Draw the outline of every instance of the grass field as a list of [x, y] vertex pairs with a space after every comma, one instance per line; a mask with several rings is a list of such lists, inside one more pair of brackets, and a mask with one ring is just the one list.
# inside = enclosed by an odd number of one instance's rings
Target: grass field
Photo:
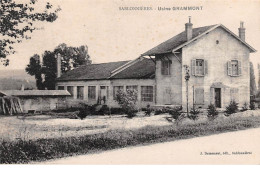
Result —
[[[144, 117], [142, 113], [137, 118], [129, 119], [124, 116], [93, 116], [83, 120], [61, 119], [54, 118], [49, 115], [31, 116], [22, 119], [18, 117], [0, 117], [1, 128], [7, 126], [2, 129], [0, 134], [3, 138], [0, 144], [0, 163], [27, 163], [33, 161], [39, 161], [80, 154], [90, 153], [129, 146], [151, 143], [168, 141], [220, 133], [223, 132], [241, 130], [260, 126], [260, 111], [247, 111], [242, 113], [238, 113], [228, 117], [221, 115], [213, 121], [208, 121], [206, 115], [201, 115], [197, 121], [192, 121], [188, 119], [184, 119], [178, 126], [173, 122], [166, 121], [167, 114], [148, 117]], [[13, 131], [17, 131], [16, 132], [15, 137]]]

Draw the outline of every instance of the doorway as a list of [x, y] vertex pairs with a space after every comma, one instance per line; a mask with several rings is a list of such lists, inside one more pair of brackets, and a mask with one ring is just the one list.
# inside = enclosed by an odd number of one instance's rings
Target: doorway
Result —
[[215, 88], [215, 105], [217, 108], [221, 108], [221, 88]]

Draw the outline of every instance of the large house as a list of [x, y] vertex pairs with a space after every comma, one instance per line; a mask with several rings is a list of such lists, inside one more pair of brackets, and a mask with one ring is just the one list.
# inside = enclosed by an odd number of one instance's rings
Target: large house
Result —
[[[71, 94], [70, 100], [71, 104], [77, 104], [81, 102], [92, 104], [99, 103], [107, 104], [112, 107], [118, 105], [114, 98], [118, 90], [135, 89], [138, 91], [138, 107], [144, 107], [148, 104], [153, 105], [182, 105], [185, 109], [188, 97], [189, 106], [196, 105], [196, 107], [205, 108], [211, 103], [215, 104], [219, 108], [223, 108], [232, 100], [236, 100], [241, 107], [245, 102], [249, 104], [250, 98], [249, 57], [249, 54], [257, 51], [245, 41], [245, 29], [241, 21], [238, 36], [221, 24], [207, 26], [196, 28], [192, 28], [191, 18], [189, 22], [185, 24], [185, 31], [184, 31], [144, 53], [138, 58], [134, 60], [90, 65], [82, 66], [64, 74], [57, 79], [57, 89], [62, 90], [68, 90]], [[190, 76], [189, 81], [184, 78], [188, 75]]]

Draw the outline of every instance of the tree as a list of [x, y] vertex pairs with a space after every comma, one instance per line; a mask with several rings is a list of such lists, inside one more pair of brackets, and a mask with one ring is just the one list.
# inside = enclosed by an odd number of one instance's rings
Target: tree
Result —
[[255, 95], [257, 91], [255, 78], [253, 65], [251, 61], [250, 64], [250, 95]]
[[77, 67], [81, 65], [91, 64], [90, 56], [88, 54], [88, 50], [87, 46], [73, 47], [69, 47], [65, 44], [59, 44], [61, 45], [57, 46], [53, 52], [49, 51], [45, 51], [42, 57], [43, 61], [41, 66], [40, 62], [40, 58], [39, 55], [35, 55], [30, 58], [30, 62], [27, 66], [26, 68], [26, 72], [31, 75], [34, 75], [36, 79], [38, 89], [43, 89], [47, 88], [47, 89], [51, 90], [55, 89], [55, 80], [57, 77], [57, 55], [60, 54], [61, 56], [61, 69], [62, 73], [64, 73]]
[[0, 13], [0, 34], [1, 38], [0, 43], [0, 58], [1, 62], [5, 65], [9, 65], [9, 59], [5, 58], [9, 55], [15, 53], [13, 46], [13, 44], [17, 43], [21, 43], [25, 39], [30, 39], [29, 33], [31, 33], [37, 29], [34, 25], [35, 22], [40, 21], [52, 22], [56, 20], [58, 16], [57, 15], [58, 11], [60, 11], [60, 8], [54, 9], [50, 3], [46, 3], [44, 9], [41, 11], [37, 10], [33, 7], [39, 2], [36, 0], [30, 0], [26, 3], [21, 3], [14, 0], [0, 0], [0, 6], [1, 4]]
[[40, 62], [40, 56], [36, 54], [34, 55], [30, 58], [30, 64], [27, 65], [26, 69], [25, 69], [27, 73], [33, 76], [33, 75], [35, 76], [36, 84], [36, 85], [39, 90], [43, 90], [44, 88], [44, 86], [42, 80], [42, 68]]
[[91, 62], [90, 57], [88, 53], [88, 47], [85, 45], [83, 45], [79, 47], [69, 47], [64, 43], [56, 47], [54, 51], [55, 54], [60, 54], [61, 56], [61, 62], [62, 66], [61, 67], [62, 73], [66, 72], [81, 65], [84, 65], [91, 64], [92, 60]]

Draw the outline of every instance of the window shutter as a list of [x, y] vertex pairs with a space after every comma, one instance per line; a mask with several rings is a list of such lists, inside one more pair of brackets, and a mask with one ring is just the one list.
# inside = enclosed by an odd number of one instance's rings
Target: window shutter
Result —
[[204, 75], [208, 74], [208, 64], [207, 60], [204, 60]]
[[238, 74], [240, 77], [242, 73], [241, 62], [242, 61], [238, 61]]
[[232, 72], [231, 68], [232, 70], [231, 65], [231, 61], [228, 61], [227, 64], [227, 73], [230, 77], [232, 75], [231, 71]]
[[192, 68], [191, 66], [192, 75], [196, 76], [195, 75], [196, 69], [196, 60], [193, 59], [191, 62], [191, 63]]

